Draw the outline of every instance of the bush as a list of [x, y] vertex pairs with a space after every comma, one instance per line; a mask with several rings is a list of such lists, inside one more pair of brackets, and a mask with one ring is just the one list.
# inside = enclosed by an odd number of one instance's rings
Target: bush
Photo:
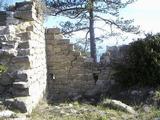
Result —
[[114, 62], [113, 67], [116, 71], [115, 75], [114, 73], [114, 78], [123, 85], [126, 86], [132, 86], [136, 85], [145, 86], [155, 86], [160, 84], [160, 34], [153, 35], [149, 34], [147, 34], [145, 39], [139, 39], [139, 40], [132, 43], [129, 46], [127, 54], [125, 55], [124, 56], [121, 61], [124, 61], [122, 62]]
[[7, 69], [4, 65], [0, 65], [0, 74], [1, 74], [7, 70]]

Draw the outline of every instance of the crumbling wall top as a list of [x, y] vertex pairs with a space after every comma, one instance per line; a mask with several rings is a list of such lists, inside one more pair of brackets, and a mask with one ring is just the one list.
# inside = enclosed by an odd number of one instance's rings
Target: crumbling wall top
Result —
[[38, 11], [37, 7], [36, 6], [35, 2], [29, 1], [25, 1], [23, 2], [17, 2], [14, 6], [10, 7], [7, 7], [9, 8], [5, 11], [0, 11], [0, 26], [13, 25], [11, 24], [15, 25], [21, 23], [19, 22], [30, 21], [35, 21], [42, 22], [43, 18], [42, 20], [42, 17]]

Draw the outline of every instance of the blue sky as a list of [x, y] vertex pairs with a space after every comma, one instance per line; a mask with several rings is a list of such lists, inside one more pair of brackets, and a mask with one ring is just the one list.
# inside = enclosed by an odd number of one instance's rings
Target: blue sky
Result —
[[159, 15], [160, 11], [160, 0], [138, 0], [138, 2], [136, 2], [133, 4], [129, 6], [125, 9], [122, 11], [122, 15], [124, 15], [124, 17], [133, 18], [135, 20], [135, 24], [138, 24], [142, 27], [140, 28], [148, 32], [154, 32], [152, 33], [160, 32], [160, 13]]
[[[160, 0], [139, 0], [133, 4], [130, 5], [126, 8], [121, 11], [121, 15], [125, 17], [126, 18], [133, 18], [135, 20], [135, 24], [140, 25], [141, 27], [141, 29], [146, 30], [144, 31], [150, 32], [152, 31], [153, 33], [158, 32], [160, 31], [160, 21], [159, 23], [160, 19]], [[16, 2], [24, 1], [22, 0], [5, 0], [7, 3], [12, 4]], [[52, 19], [49, 19], [46, 24], [49, 27], [55, 26], [51, 24], [53, 23], [49, 21]], [[55, 22], [58, 21], [59, 21], [58, 18], [52, 18]]]
[[6, 3], [10, 4], [14, 4], [16, 2], [20, 2], [25, 0], [5, 0]]
[[[134, 23], [135, 25], [139, 25], [141, 30], [144, 31], [146, 32], [144, 33], [155, 33], [160, 32], [160, 0], [138, 0], [138, 1], [130, 5], [124, 9], [121, 10], [121, 16], [128, 19], [134, 19]], [[49, 17], [45, 25], [49, 27], [57, 27], [57, 25], [59, 22], [59, 18], [51, 17]], [[139, 37], [141, 37], [144, 35], [137, 35], [139, 36], [132, 35], [128, 35], [129, 37], [129, 39], [125, 41], [121, 40], [118, 37], [117, 39], [119, 39], [118, 44], [126, 44], [132, 41], [133, 37], [135, 39]], [[111, 38], [110, 40], [106, 41], [105, 42], [103, 45], [115, 45], [117, 44], [116, 38]], [[55, 21], [53, 22], [57, 24], [52, 24], [54, 23], [50, 21]], [[82, 34], [84, 34], [83, 32]]]
[[[121, 9], [121, 14], [124, 18], [133, 19], [134, 19], [135, 22], [133, 23], [136, 25], [140, 25], [140, 29], [146, 33], [155, 33], [160, 32], [160, 0], [136, 0], [138, 1], [130, 5], [126, 8], [122, 10]], [[132, 41], [133, 37], [134, 38], [142, 37], [144, 35], [137, 35], [139, 36], [125, 34], [130, 37], [125, 41], [124, 41], [119, 38], [111, 38], [106, 41], [103, 43], [103, 47], [107, 45], [111, 46], [113, 45], [117, 45], [117, 43], [121, 45], [122, 44], [126, 44]], [[50, 27], [57, 27], [59, 22], [62, 18], [58, 17], [57, 18], [53, 17], [50, 17], [46, 20], [45, 25], [45, 26]], [[6, 0], [7, 3], [12, 4], [16, 2], [24, 1], [22, 0]], [[79, 34], [85, 34], [82, 32], [76, 35], [76, 36], [80, 37], [81, 35]]]

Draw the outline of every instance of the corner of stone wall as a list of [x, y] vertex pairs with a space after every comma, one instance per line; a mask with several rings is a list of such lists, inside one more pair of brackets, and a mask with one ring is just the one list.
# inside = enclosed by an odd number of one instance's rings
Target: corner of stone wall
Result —
[[46, 75], [47, 71], [46, 66], [45, 35], [44, 37], [45, 30], [41, 20], [37, 14], [36, 10], [36, 6], [34, 2], [20, 2], [15, 4], [15, 11], [8, 11], [0, 12], [0, 26], [0, 64], [1, 64], [7, 67], [7, 71], [0, 75], [0, 97], [4, 99], [4, 104], [12, 106], [18, 109], [22, 112], [31, 112], [32, 110], [43, 96], [45, 92], [46, 88], [46, 79], [47, 79]]
[[64, 100], [77, 95], [81, 94], [94, 87], [95, 83], [93, 76], [94, 67], [93, 66], [93, 62], [81, 55], [80, 51], [75, 51], [74, 46], [74, 45], [70, 43], [70, 40], [66, 39], [63, 38], [63, 34], [62, 36], [58, 28], [50, 28], [46, 30], [46, 34], [47, 52], [47, 57], [48, 73], [49, 77], [48, 78], [48, 92], [49, 90], [48, 96], [49, 101], [56, 100]]

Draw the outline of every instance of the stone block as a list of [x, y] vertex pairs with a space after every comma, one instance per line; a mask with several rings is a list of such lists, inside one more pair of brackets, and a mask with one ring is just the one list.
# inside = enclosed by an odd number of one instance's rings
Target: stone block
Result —
[[56, 40], [55, 43], [58, 45], [62, 45], [71, 43], [70, 42], [70, 40], [68, 39], [58, 39], [60, 40]]
[[5, 41], [7, 41], [7, 37], [4, 35], [0, 35], [0, 42]]
[[18, 56], [26, 56], [31, 54], [29, 49], [18, 49]]
[[29, 57], [27, 56], [16, 56], [18, 57], [14, 57], [12, 60], [13, 63], [29, 63]]
[[0, 94], [3, 94], [4, 93], [5, 87], [1, 85], [0, 86]]
[[59, 35], [55, 34], [54, 37], [55, 40], [63, 39], [63, 35], [61, 34], [57, 34]]
[[3, 49], [14, 49], [16, 46], [16, 42], [14, 41], [9, 41], [5, 42], [1, 42], [2, 48]]
[[11, 92], [14, 97], [18, 97], [29, 96], [29, 89], [28, 88], [24, 89], [15, 88], [13, 87], [11, 91]]
[[54, 34], [49, 34], [45, 36], [45, 39], [48, 40], [54, 40]]
[[14, 71], [21, 70], [26, 70], [31, 68], [31, 66], [29, 62], [27, 63], [21, 62], [23, 63], [15, 63], [17, 64], [13, 63], [10, 65], [10, 69]]
[[60, 29], [58, 28], [49, 28], [47, 29], [46, 30], [46, 34], [59, 34], [60, 33]]
[[16, 7], [15, 5], [16, 10], [25, 11], [32, 10], [33, 6], [34, 8], [34, 3], [29, 1], [30, 2], [25, 1], [23, 2], [16, 3]]
[[14, 15], [14, 17], [19, 19], [26, 20], [30, 21], [37, 20], [36, 11], [32, 11], [34, 10], [30, 11], [16, 11]]
[[28, 112], [27, 105], [27, 101], [26, 103], [27, 99], [26, 101], [27, 97], [18, 97], [20, 98], [12, 99], [6, 99], [4, 102], [4, 103], [7, 107], [8, 105], [12, 108], [20, 110], [20, 112], [24, 113]]
[[38, 94], [36, 97], [36, 95], [34, 96], [18, 97], [17, 97], [13, 99], [6, 99], [4, 102], [4, 103], [6, 106], [10, 106], [11, 108], [16, 109], [23, 113], [31, 114], [31, 113], [33, 109], [34, 108], [35, 108], [38, 103], [42, 98], [42, 96]]
[[16, 74], [16, 78], [18, 79], [22, 79], [23, 81], [27, 81], [28, 77], [28, 74], [22, 71], [17, 71]]
[[19, 43], [18, 48], [22, 49], [26, 49], [29, 48], [29, 41], [25, 42]]
[[23, 32], [25, 33], [20, 33], [16, 35], [21, 38], [22, 41], [27, 41], [32, 39], [32, 32]]
[[5, 33], [7, 27], [5, 26], [1, 26], [0, 29], [0, 35], [6, 34]]
[[24, 89], [29, 88], [29, 83], [27, 82], [14, 82], [13, 84], [13, 88], [20, 89]]
[[67, 49], [70, 51], [74, 51], [75, 50], [74, 45], [75, 44], [67, 44]]
[[14, 49], [0, 49], [0, 57], [13, 57], [17, 56], [17, 51]]
[[0, 22], [0, 26], [5, 26], [6, 24], [6, 22]]
[[1, 85], [10, 85], [14, 82], [13, 81], [12, 75], [11, 77], [9, 73], [5, 73], [1, 75], [0, 82]]
[[43, 26], [42, 26], [38, 24], [36, 25], [31, 25], [27, 26], [26, 31], [31, 31], [35, 33], [36, 35], [37, 33], [38, 32], [39, 32], [43, 34], [44, 31], [42, 30], [44, 29]]
[[3, 11], [0, 11], [0, 19], [1, 17], [0, 22], [0, 26], [5, 26], [6, 24], [7, 17], [7, 13]]

